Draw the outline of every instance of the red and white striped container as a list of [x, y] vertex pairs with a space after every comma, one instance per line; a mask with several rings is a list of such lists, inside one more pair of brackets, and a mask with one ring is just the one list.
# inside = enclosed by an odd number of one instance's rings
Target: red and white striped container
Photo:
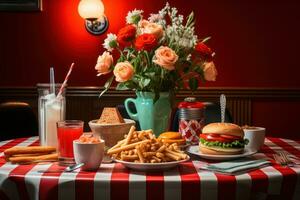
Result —
[[205, 117], [204, 113], [205, 109], [205, 105], [201, 102], [196, 101], [196, 98], [192, 97], [188, 97], [184, 99], [184, 101], [179, 103], [178, 107], [179, 111], [179, 131], [186, 140], [188, 142], [194, 144], [198, 144], [199, 140], [199, 136], [205, 124]]

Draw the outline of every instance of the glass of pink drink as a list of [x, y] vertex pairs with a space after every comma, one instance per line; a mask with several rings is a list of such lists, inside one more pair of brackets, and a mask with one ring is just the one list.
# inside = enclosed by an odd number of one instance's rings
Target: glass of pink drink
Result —
[[68, 165], [75, 164], [73, 148], [73, 141], [79, 139], [80, 137], [83, 133], [83, 126], [84, 122], [79, 120], [64, 120], [66, 121], [61, 121], [57, 122], [57, 129], [58, 147], [59, 165]]

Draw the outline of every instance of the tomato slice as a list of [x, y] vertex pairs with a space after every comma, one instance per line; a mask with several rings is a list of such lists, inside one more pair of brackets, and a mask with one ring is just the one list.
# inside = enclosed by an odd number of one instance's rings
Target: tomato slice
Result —
[[220, 135], [221, 137], [234, 140], [241, 140], [242, 138], [238, 136], [228, 135]]
[[210, 135], [207, 136], [208, 140], [215, 141], [223, 142], [224, 143], [228, 143], [232, 141], [230, 140], [225, 138], [219, 137], [221, 136], [217, 137], [214, 137]]
[[214, 134], [210, 133], [212, 134], [207, 134], [213, 137], [220, 137], [220, 134]]
[[202, 138], [208, 141], [213, 141], [211, 142], [217, 141], [227, 143], [231, 142], [231, 140], [229, 139], [223, 138], [221, 137], [217, 134], [202, 134], [201, 133], [200, 138]]
[[207, 139], [207, 135], [205, 134], [200, 134], [200, 138], [202, 138], [206, 140]]

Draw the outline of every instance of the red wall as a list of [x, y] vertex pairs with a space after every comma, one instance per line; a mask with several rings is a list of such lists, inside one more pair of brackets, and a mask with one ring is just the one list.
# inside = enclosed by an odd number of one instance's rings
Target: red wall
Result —
[[266, 132], [268, 136], [288, 138], [296, 139], [300, 140], [300, 130], [296, 128], [299, 123], [299, 119], [300, 105], [299, 101], [287, 100], [271, 102], [269, 101], [259, 100], [261, 101], [254, 101], [252, 105], [253, 109], [252, 110], [252, 120], [254, 125], [259, 126], [266, 127], [267, 131]]
[[[298, 59], [300, 40], [300, 29], [299, 25], [300, 13], [300, 2], [289, 0], [284, 1], [258, 0], [230, 0], [226, 1], [220, 0], [168, 0], [172, 5], [178, 7], [181, 13], [187, 14], [194, 9], [197, 21], [197, 31], [201, 37], [212, 35], [210, 45], [216, 52], [216, 63], [219, 73], [217, 82], [206, 84], [210, 86], [267, 87], [300, 87], [299, 75], [300, 69]], [[101, 45], [105, 36], [93, 36], [87, 32], [77, 11], [78, 0], [43, 0], [43, 12], [11, 13], [0, 12], [0, 86], [33, 86], [39, 82], [48, 82], [48, 73], [50, 65], [55, 67], [57, 81], [62, 81], [70, 63], [75, 61], [76, 67], [69, 82], [70, 86], [99, 86], [104, 82], [104, 78], [97, 77], [94, 68], [97, 57], [103, 50]], [[128, 11], [136, 8], [145, 10], [145, 15], [164, 7], [165, 1], [161, 0], [103, 0], [105, 7], [105, 11], [110, 23], [108, 32], [117, 32], [125, 23], [125, 17]], [[279, 134], [284, 131], [284, 125], [271, 125], [280, 121], [271, 120], [275, 113], [275, 108], [282, 109], [279, 102], [269, 105], [263, 102], [253, 103], [254, 123], [262, 126], [267, 125], [273, 131]], [[289, 109], [293, 109], [293, 104], [288, 104]], [[283, 124], [288, 123], [287, 119], [283, 119]], [[298, 110], [300, 110], [299, 105], [295, 103]], [[294, 133], [289, 137], [297, 137]], [[296, 112], [292, 116], [296, 116]]]
[[[220, 0], [204, 1], [169, 0], [171, 4], [178, 7], [182, 13], [187, 14], [194, 9], [197, 21], [197, 31], [201, 37], [209, 35], [213, 36], [210, 44], [216, 52], [216, 63], [220, 74], [217, 82], [210, 84], [212, 86], [240, 86], [299, 87], [300, 83], [298, 76], [299, 71], [298, 57], [300, 40], [299, 15], [300, 4], [295, 1], [239, 1], [235, 0], [226, 1]], [[62, 80], [65, 72], [72, 61], [76, 62], [76, 69], [69, 84], [75, 86], [98, 85], [101, 80], [95, 76], [94, 65], [97, 57], [103, 50], [101, 45], [105, 36], [92, 36], [87, 32], [77, 11], [78, 0], [43, 0], [43, 11], [30, 13], [0, 13], [0, 62], [1, 86], [32, 86], [39, 82], [48, 82], [48, 71], [50, 66], [54, 66], [57, 74], [57, 80]], [[144, 9], [146, 14], [159, 9], [166, 3], [161, 0], [132, 0], [128, 1], [120, 0], [103, 0], [110, 25], [108, 32], [115, 32], [124, 25], [127, 11], [135, 8]]]

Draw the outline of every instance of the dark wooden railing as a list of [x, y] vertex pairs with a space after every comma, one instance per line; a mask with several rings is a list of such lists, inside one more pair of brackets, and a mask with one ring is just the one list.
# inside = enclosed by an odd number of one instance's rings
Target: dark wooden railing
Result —
[[[182, 91], [176, 94], [176, 102], [181, 101], [188, 96], [194, 96], [201, 101], [205, 101], [218, 102], [220, 94], [225, 94], [227, 98], [227, 105], [234, 119], [234, 122], [241, 125], [246, 124], [252, 124], [252, 102], [259, 99], [263, 99], [265, 101], [276, 101], [287, 100], [300, 101], [300, 89], [278, 88], [244, 88], [230, 87], [220, 88], [213, 87], [211, 88], [202, 88], [193, 94], [189, 91]], [[103, 108], [107, 106], [115, 106], [123, 103], [126, 98], [135, 96], [134, 91], [118, 91], [113, 88], [108, 91], [99, 99], [98, 97], [99, 93], [103, 88], [95, 87], [69, 87], [66, 94], [67, 102], [67, 119], [81, 119], [86, 122], [98, 118]], [[37, 114], [37, 103], [38, 95], [36, 87], [0, 87], [0, 102], [11, 101], [21, 101], [29, 103]]]

